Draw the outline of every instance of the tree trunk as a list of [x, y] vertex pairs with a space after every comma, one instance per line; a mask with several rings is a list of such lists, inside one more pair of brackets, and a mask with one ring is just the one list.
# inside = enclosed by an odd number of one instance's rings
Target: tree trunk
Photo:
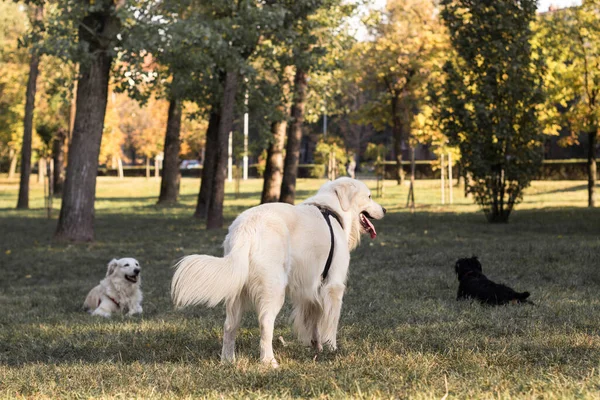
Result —
[[207, 229], [220, 229], [223, 225], [223, 205], [226, 174], [227, 174], [228, 144], [229, 135], [232, 129], [235, 99], [238, 83], [238, 75], [237, 71], [229, 71], [226, 73], [221, 108], [221, 116], [217, 140], [217, 149], [212, 188], [208, 209], [207, 222]]
[[54, 164], [53, 173], [53, 192], [54, 196], [60, 197], [62, 194], [64, 183], [64, 178], [63, 174], [64, 170], [64, 159], [65, 154], [64, 150], [65, 142], [67, 138], [67, 134], [62, 129], [58, 131], [57, 135], [54, 139], [53, 143], [52, 154]]
[[[94, 237], [94, 207], [98, 161], [107, 101], [109, 77], [113, 58], [110, 54], [110, 40], [116, 36], [119, 22], [111, 17], [110, 4], [101, 10], [85, 17], [79, 29], [79, 41], [89, 44], [88, 56], [89, 60], [81, 64], [77, 89], [77, 102], [72, 141], [69, 147], [69, 159], [59, 220], [55, 237], [62, 240], [81, 241], [92, 241]], [[89, 32], [92, 28], [97, 32]], [[98, 38], [104, 42], [97, 42]]]
[[596, 207], [596, 189], [595, 189], [597, 177], [597, 169], [596, 150], [597, 132], [593, 131], [588, 134], [589, 139], [588, 148], [588, 207]]
[[415, 149], [411, 146], [410, 150], [411, 154], [411, 166], [410, 185], [408, 197], [407, 202], [407, 207], [411, 207], [410, 208], [413, 213], [415, 210], [415, 198], [414, 194], [415, 188], [415, 172], [416, 168], [415, 157]]
[[277, 121], [272, 123], [271, 130], [273, 137], [267, 151], [267, 157], [263, 180], [263, 189], [261, 199], [261, 204], [278, 201], [280, 193], [284, 167], [283, 150], [285, 141], [287, 126], [287, 120]]
[[[37, 79], [39, 72], [39, 55], [36, 50], [32, 50], [29, 74], [26, 91], [26, 95], [23, 137], [21, 154], [20, 183], [17, 209], [29, 209], [29, 182], [31, 171], [32, 137], [33, 123], [33, 119], [35, 104], [35, 100], [37, 85]], [[41, 18], [42, 6], [36, 8], [36, 18]]]
[[199, 192], [196, 208], [194, 215], [195, 218], [206, 218], [212, 190], [213, 178], [215, 168], [220, 120], [220, 110], [213, 109], [210, 114], [208, 127], [207, 128], [203, 165], [200, 191]]
[[15, 149], [11, 148], [10, 151], [9, 155], [10, 161], [10, 165], [8, 174], [8, 178], [10, 179], [14, 179], [16, 173], [17, 159], [17, 153]]
[[307, 88], [307, 74], [303, 69], [298, 68], [295, 75], [294, 84], [294, 100], [291, 110], [292, 125], [288, 136], [284, 166], [284, 170], [279, 201], [294, 205], [296, 188], [301, 141]]
[[399, 103], [398, 96], [392, 98], [391, 104], [392, 112], [392, 117], [393, 123], [392, 127], [394, 142], [394, 151], [396, 159], [396, 178], [398, 186], [404, 184], [404, 172], [402, 164], [403, 159], [402, 152], [403, 134], [402, 123], [398, 114], [399, 110], [398, 101]]
[[146, 179], [149, 179], [150, 177], [150, 157], [146, 156]]
[[180, 180], [181, 176], [179, 169], [180, 133], [181, 129], [182, 107], [181, 101], [177, 99], [171, 99], [169, 106], [167, 126], [165, 138], [163, 167], [160, 193], [158, 203], [161, 204], [176, 204], [179, 193]]

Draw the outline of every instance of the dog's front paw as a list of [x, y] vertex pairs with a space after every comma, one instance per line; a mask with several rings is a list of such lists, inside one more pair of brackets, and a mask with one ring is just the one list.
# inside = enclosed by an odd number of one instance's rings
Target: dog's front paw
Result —
[[143, 310], [141, 305], [138, 305], [134, 307], [128, 312], [129, 317], [130, 316], [132, 316], [136, 314], [140, 314], [144, 311]]
[[99, 309], [97, 309], [90, 315], [95, 316], [100, 316], [105, 318], [109, 318], [111, 317], [111, 313], [105, 310]]

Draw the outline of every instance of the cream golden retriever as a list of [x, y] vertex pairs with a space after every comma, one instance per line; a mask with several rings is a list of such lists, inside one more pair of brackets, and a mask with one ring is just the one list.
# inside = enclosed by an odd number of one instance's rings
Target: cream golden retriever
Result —
[[90, 291], [85, 300], [84, 305], [84, 309], [93, 315], [106, 317], [110, 317], [112, 313], [127, 311], [128, 315], [132, 315], [142, 313], [142, 308], [141, 304], [142, 300], [141, 281], [141, 268], [138, 261], [133, 258], [123, 258], [118, 260], [114, 259], [109, 262], [105, 278], [95, 287]]
[[[322, 185], [316, 195], [295, 206], [283, 203], [264, 204], [247, 210], [238, 216], [230, 227], [224, 242], [224, 258], [205, 255], [189, 255], [178, 262], [171, 286], [172, 301], [179, 307], [202, 304], [212, 307], [224, 300], [226, 307], [226, 315], [221, 359], [230, 362], [235, 361], [235, 339], [243, 311], [252, 305], [256, 308], [261, 332], [260, 345], [261, 362], [278, 367], [272, 348], [274, 322], [284, 302], [286, 289], [293, 306], [293, 326], [301, 341], [321, 351], [323, 342], [336, 350], [336, 335], [351, 252], [359, 244], [361, 234], [369, 234], [373, 239], [378, 235], [370, 219], [382, 219], [386, 210], [372, 199], [370, 190], [363, 182], [348, 178], [340, 178]], [[325, 272], [329, 257], [329, 270]]]

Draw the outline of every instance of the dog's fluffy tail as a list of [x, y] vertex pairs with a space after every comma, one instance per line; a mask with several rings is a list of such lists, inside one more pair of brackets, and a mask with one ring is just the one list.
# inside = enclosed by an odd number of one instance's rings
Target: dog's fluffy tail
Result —
[[530, 293], [526, 291], [527, 292], [517, 293], [517, 298], [522, 301], [522, 300], [526, 300], [530, 295]]
[[530, 293], [526, 291], [527, 292], [517, 293], [517, 299], [519, 303], [523, 303], [535, 305], [536, 304], [531, 301], [527, 299], [530, 297]]
[[175, 266], [176, 270], [171, 285], [171, 295], [174, 305], [179, 308], [194, 305], [202, 304], [212, 307], [223, 301], [239, 295], [248, 278], [249, 266], [250, 240], [237, 241], [238, 245], [232, 248], [230, 252], [223, 258], [204, 255], [192, 255], [182, 258]]

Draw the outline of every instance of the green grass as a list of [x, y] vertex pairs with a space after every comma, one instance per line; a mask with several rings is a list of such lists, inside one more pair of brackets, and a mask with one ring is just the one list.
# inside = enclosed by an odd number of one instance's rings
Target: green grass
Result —
[[[182, 205], [170, 209], [154, 206], [159, 186], [158, 180], [99, 178], [98, 183], [95, 243], [78, 245], [52, 242], [57, 216], [48, 221], [42, 208], [42, 187], [32, 181], [32, 211], [16, 211], [17, 182], [0, 177], [0, 397], [77, 398], [286, 397], [442, 398], [448, 385], [449, 398], [598, 398], [600, 394], [600, 210], [586, 209], [586, 182], [535, 182], [511, 218], [509, 225], [488, 225], [482, 213], [456, 189], [454, 205], [441, 206], [438, 181], [417, 181], [417, 214], [405, 210], [407, 190], [387, 181], [383, 203], [391, 212], [376, 225], [380, 236], [374, 241], [368, 239], [353, 253], [339, 333], [339, 350], [317, 355], [295, 342], [286, 320], [290, 313], [287, 304], [277, 322], [275, 336], [283, 336], [288, 346], [275, 342], [275, 351], [282, 368], [273, 372], [258, 363], [259, 334], [254, 314], [247, 313], [238, 340], [239, 361], [234, 365], [220, 365], [219, 357], [224, 308], [174, 311], [169, 300], [170, 266], [182, 255], [194, 253], [220, 254], [225, 230], [206, 232], [202, 223], [191, 218], [199, 181], [185, 178], [182, 183]], [[101, 279], [111, 257], [135, 256], [143, 265], [144, 315], [135, 319], [119, 316], [108, 320], [93, 318], [80, 311], [86, 292]], [[489, 277], [530, 292], [537, 305], [491, 308], [455, 300], [457, 283], [451, 266], [458, 257], [478, 254]], [[242, 182], [240, 196], [235, 198], [232, 185], [227, 187], [226, 210], [227, 224], [240, 212], [258, 202], [260, 181]], [[301, 198], [311, 194], [323, 181], [301, 180], [298, 184]]]

